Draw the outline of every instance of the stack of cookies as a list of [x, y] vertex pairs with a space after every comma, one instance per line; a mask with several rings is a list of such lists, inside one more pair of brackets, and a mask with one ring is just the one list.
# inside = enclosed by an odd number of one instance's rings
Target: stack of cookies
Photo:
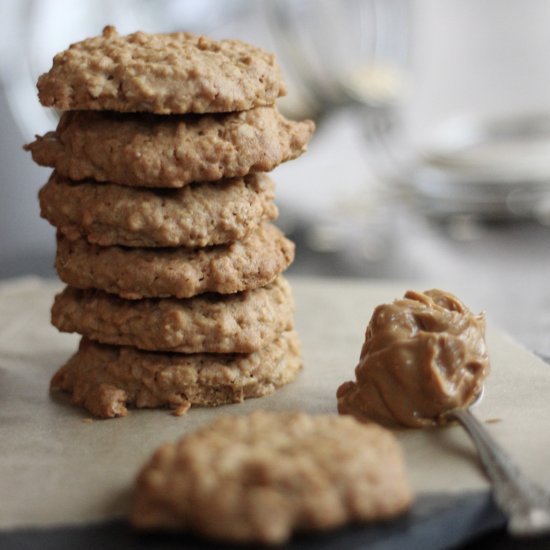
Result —
[[281, 274], [293, 260], [294, 246], [270, 221], [277, 217], [272, 180], [264, 173], [304, 152], [313, 131], [313, 123], [288, 121], [278, 112], [274, 101], [286, 91], [273, 55], [236, 40], [215, 41], [187, 33], [152, 35], [139, 32], [124, 37], [108, 26], [101, 36], [79, 42], [55, 57], [52, 69], [38, 80], [41, 104], [63, 110], [58, 128], [26, 146], [38, 164], [55, 168], [48, 182], [40, 192], [41, 214], [58, 229], [56, 271], [68, 286], [55, 298], [51, 320], [59, 330], [83, 335], [78, 352], [52, 377], [52, 389], [70, 392], [74, 404], [81, 405], [100, 418], [126, 415], [127, 407], [171, 407], [180, 415], [192, 405], [218, 405], [264, 395], [293, 380], [302, 365], [293, 326], [293, 305], [289, 285]]

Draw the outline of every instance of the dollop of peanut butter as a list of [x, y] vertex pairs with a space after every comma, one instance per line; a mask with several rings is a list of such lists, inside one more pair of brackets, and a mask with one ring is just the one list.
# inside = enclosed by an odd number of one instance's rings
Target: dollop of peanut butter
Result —
[[367, 328], [359, 362], [355, 370], [356, 382], [346, 382], [337, 389], [338, 411], [342, 414], [350, 414], [361, 420], [373, 420], [387, 426], [427, 427], [445, 423], [444, 414], [450, 410], [469, 406], [482, 390], [483, 382], [490, 369], [485, 337], [485, 318], [483, 313], [473, 314], [463, 303], [450, 293], [434, 289], [422, 293], [408, 290], [403, 298], [376, 308]]

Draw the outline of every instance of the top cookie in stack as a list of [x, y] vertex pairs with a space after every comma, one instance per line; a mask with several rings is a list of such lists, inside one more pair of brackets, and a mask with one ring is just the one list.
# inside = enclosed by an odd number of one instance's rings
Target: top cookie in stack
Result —
[[286, 91], [280, 71], [273, 56], [253, 46], [237, 40], [217, 41], [190, 33], [150, 34], [139, 32], [126, 36], [119, 36], [114, 26], [106, 26], [101, 37], [96, 37], [74, 44], [67, 50], [55, 56], [52, 69], [38, 80], [39, 99], [43, 105], [61, 110], [112, 110], [120, 112], [149, 112], [159, 114], [205, 113], [245, 111], [260, 106], [273, 105], [278, 97], [285, 95]]
[[55, 299], [51, 320], [60, 330], [83, 334], [78, 352], [53, 376], [52, 388], [70, 392], [74, 403], [101, 417], [125, 416], [127, 404], [142, 407], [169, 406], [182, 413], [192, 405], [217, 405], [263, 395], [292, 380], [302, 365], [294, 329], [291, 291], [282, 273], [293, 260], [294, 246], [270, 221], [277, 217], [272, 180], [264, 173], [303, 153], [315, 127], [311, 121], [291, 122], [279, 114], [274, 101], [286, 91], [273, 55], [236, 40], [215, 41], [188, 33], [118, 35], [113, 27], [105, 27], [102, 36], [84, 40], [56, 56], [51, 70], [38, 80], [40, 102], [63, 111], [56, 132], [50, 132], [26, 146], [38, 164], [55, 168], [48, 182], [40, 192], [41, 215], [58, 228], [56, 270], [67, 286]]

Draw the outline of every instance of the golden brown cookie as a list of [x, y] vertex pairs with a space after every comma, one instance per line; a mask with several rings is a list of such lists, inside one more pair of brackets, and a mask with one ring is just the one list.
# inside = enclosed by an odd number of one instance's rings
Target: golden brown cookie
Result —
[[181, 189], [158, 190], [97, 183], [92, 181], [74, 182], [54, 172], [39, 194], [42, 215], [64, 235], [71, 240], [84, 237], [90, 242], [105, 246], [116, 244], [135, 247], [170, 247], [174, 246], [201, 247], [230, 242], [241, 239], [263, 222], [277, 217], [278, 211], [274, 203], [274, 184], [267, 175], [261, 173], [214, 183], [192, 184]]
[[246, 416], [224, 416], [173, 444], [169, 443], [160, 447], [138, 475], [131, 518], [133, 525], [142, 529], [161, 529], [193, 531], [212, 538], [235, 543], [283, 543], [295, 532], [323, 531], [350, 523], [386, 520], [402, 513], [410, 506], [412, 498], [400, 448], [394, 436], [388, 431], [376, 425], [362, 425], [352, 418], [333, 415], [313, 416], [302, 413], [269, 413], [260, 411]]
[[260, 107], [246, 112], [199, 116], [193, 115], [169, 116], [82, 111], [64, 113], [55, 132], [49, 132], [24, 148], [31, 151], [34, 160], [40, 165], [54, 167], [62, 175], [74, 180], [93, 179], [97, 181], [147, 187], [182, 187], [194, 181], [216, 181], [222, 178], [241, 177], [251, 172], [267, 172], [283, 162], [297, 157], [305, 151], [314, 128], [312, 121], [294, 122], [287, 120], [273, 107]]
[[247, 110], [257, 106], [273, 104], [278, 97], [287, 93], [281, 75], [273, 55], [255, 47], [237, 40], [225, 40], [217, 41], [190, 33], [150, 34], [138, 32], [125, 36], [118, 35], [115, 28], [107, 26], [101, 36], [90, 38], [71, 45], [69, 49], [56, 55], [49, 72], [41, 76], [38, 82], [39, 98], [43, 105], [63, 110], [109, 110], [130, 112], [145, 111], [160, 114], [222, 112]]
[[103, 247], [91, 244], [83, 239], [71, 241], [58, 234], [57, 241], [56, 269], [61, 279], [68, 285], [83, 289], [97, 288], [130, 299], [149, 297], [168, 297], [187, 298], [206, 292], [229, 294], [267, 285], [288, 267], [294, 258], [294, 244], [284, 236], [280, 230], [271, 224], [264, 224], [241, 241], [202, 249], [170, 248], [151, 249], [147, 248]]
[[56, 296], [52, 311], [52, 323], [62, 332], [76, 332], [101, 343], [134, 346], [141, 349], [157, 351], [174, 351], [188, 353], [212, 352], [217, 353], [250, 353], [258, 350], [276, 339], [280, 333], [292, 329], [294, 304], [288, 282], [281, 275], [272, 284], [253, 290], [229, 295], [209, 294], [181, 300], [170, 298], [134, 300], [130, 301], [98, 290], [81, 290], [69, 287]]
[[78, 351], [52, 378], [51, 389], [65, 391], [71, 394], [73, 404], [84, 407], [95, 416], [106, 418], [125, 416], [129, 405], [139, 408], [169, 407], [185, 411], [190, 405], [213, 406], [241, 402], [245, 399], [267, 395], [279, 387], [292, 381], [302, 366], [298, 341], [295, 332], [288, 332], [254, 354], [184, 354], [141, 351], [131, 347], [121, 347], [98, 344], [83, 338]]

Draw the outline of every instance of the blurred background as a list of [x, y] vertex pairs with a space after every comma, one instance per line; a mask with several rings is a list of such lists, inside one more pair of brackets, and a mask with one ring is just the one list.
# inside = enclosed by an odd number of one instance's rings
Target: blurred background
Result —
[[75, 41], [100, 33], [105, 24], [115, 24], [120, 32], [189, 30], [219, 38], [241, 38], [277, 53], [289, 84], [289, 94], [279, 105], [289, 118], [313, 117], [319, 127], [306, 155], [275, 170], [281, 227], [298, 243], [297, 259], [291, 274], [351, 278], [403, 280], [404, 286], [436, 286], [454, 292], [474, 309], [487, 311], [489, 320], [544, 357], [550, 356], [550, 126], [550, 1], [537, 0], [224, 0], [3, 0], [0, 4], [0, 161], [0, 279], [31, 274], [53, 277], [54, 230], [39, 217], [37, 193], [50, 171], [36, 167], [21, 146], [56, 126], [56, 115], [38, 105], [35, 84], [39, 75], [50, 68], [53, 55]]

